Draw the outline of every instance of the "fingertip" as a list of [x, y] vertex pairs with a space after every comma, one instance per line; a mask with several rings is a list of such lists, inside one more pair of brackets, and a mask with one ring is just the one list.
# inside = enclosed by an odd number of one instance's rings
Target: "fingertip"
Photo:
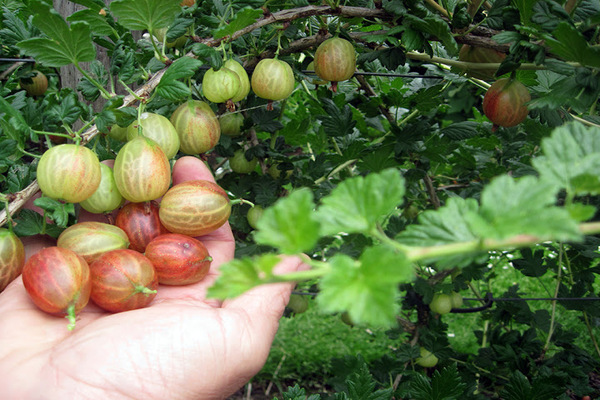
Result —
[[190, 156], [186, 156], [177, 160], [173, 168], [172, 176], [174, 185], [183, 182], [193, 180], [207, 180], [212, 182], [216, 182], [210, 170], [203, 161], [195, 157]]
[[[252, 315], [259, 315], [264, 318], [273, 318], [267, 322], [276, 323], [283, 313], [284, 309], [288, 302], [292, 291], [295, 286], [295, 282], [287, 282], [285, 283], [274, 283], [261, 285], [254, 288], [236, 298], [224, 301], [224, 306], [234, 308], [242, 308]], [[283, 258], [274, 269], [274, 274], [279, 275], [309, 269], [310, 267], [304, 263], [300, 257], [294, 256], [288, 256]]]
[[273, 272], [277, 275], [306, 270], [310, 269], [310, 266], [304, 262], [302, 256], [284, 256], [279, 264], [274, 268]]

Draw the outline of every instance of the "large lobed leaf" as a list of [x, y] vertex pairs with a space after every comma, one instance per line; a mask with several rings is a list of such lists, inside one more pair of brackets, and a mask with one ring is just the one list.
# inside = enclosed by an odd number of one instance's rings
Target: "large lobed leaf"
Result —
[[244, 258], [234, 259], [220, 266], [219, 270], [220, 276], [218, 280], [208, 290], [207, 297], [220, 299], [235, 298], [250, 289], [263, 283], [265, 279], [272, 275], [273, 268], [279, 263], [280, 259], [277, 255], [267, 253], [255, 258]]
[[133, 30], [147, 30], [153, 33], [156, 29], [165, 28], [172, 24], [177, 14], [181, 11], [180, 0], [117, 0], [110, 3], [110, 9], [118, 19], [118, 23], [127, 28]]
[[34, 0], [31, 5], [35, 13], [33, 20], [34, 25], [42, 31], [47, 37], [33, 38], [19, 42], [18, 47], [25, 53], [35, 58], [36, 61], [49, 67], [57, 67], [95, 60], [96, 52], [91, 37], [90, 27], [87, 23], [75, 22], [69, 26], [52, 5], [42, 0]]
[[404, 180], [400, 173], [397, 169], [388, 169], [376, 174], [370, 174], [365, 177], [356, 177], [346, 180], [338, 185], [329, 195], [322, 199], [322, 203], [317, 212], [318, 218], [321, 223], [321, 233], [325, 236], [342, 232], [349, 233], [367, 233], [376, 228], [376, 224], [391, 213], [402, 201], [405, 191]]
[[312, 250], [319, 237], [319, 223], [314, 212], [313, 193], [307, 189], [301, 189], [291, 193], [288, 197], [282, 199], [270, 208], [266, 209], [263, 215], [258, 221], [257, 230], [254, 236], [256, 243], [275, 247], [285, 254], [294, 254]]
[[572, 123], [555, 129], [550, 137], [544, 139], [541, 144], [543, 155], [534, 159], [532, 163], [543, 179], [553, 183], [573, 194], [600, 194], [600, 181], [597, 174], [600, 169], [600, 128], [593, 127], [587, 128], [578, 123]]
[[175, 61], [169, 68], [168, 68], [160, 82], [156, 88], [156, 93], [167, 100], [178, 101], [190, 96], [191, 92], [189, 86], [180, 81], [191, 77], [198, 69], [202, 63], [200, 60], [185, 56]]
[[495, 178], [490, 184], [486, 186], [481, 195], [481, 205], [478, 217], [470, 220], [471, 225], [481, 238], [488, 239], [506, 239], [519, 235], [531, 235], [536, 237], [540, 240], [581, 240], [581, 235], [577, 223], [571, 217], [566, 209], [555, 206], [558, 190], [556, 185], [532, 176], [515, 179], [506, 175]]
[[403, 253], [397, 252], [386, 246], [368, 247], [357, 260], [340, 253], [328, 260], [332, 270], [320, 280], [320, 293], [317, 300], [322, 309], [327, 312], [340, 312], [347, 311], [352, 321], [375, 326], [393, 326], [398, 309], [397, 300], [399, 295], [398, 284], [402, 282], [408, 282], [413, 279], [414, 273], [412, 265]]

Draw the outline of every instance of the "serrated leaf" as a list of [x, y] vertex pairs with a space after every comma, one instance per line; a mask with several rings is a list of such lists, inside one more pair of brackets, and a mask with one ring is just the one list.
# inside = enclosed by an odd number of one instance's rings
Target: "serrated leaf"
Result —
[[586, 127], [580, 123], [571, 123], [554, 129], [550, 137], [542, 139], [541, 146], [544, 154], [532, 160], [533, 165], [539, 173], [542, 179], [552, 182], [574, 194], [600, 193], [600, 182], [597, 177], [600, 166], [600, 128], [594, 127]]
[[597, 208], [593, 206], [579, 203], [572, 203], [574, 204], [567, 205], [566, 208], [572, 218], [576, 221], [580, 222], [584, 222], [589, 220], [597, 213]]
[[58, 124], [72, 125], [81, 116], [81, 110], [79, 106], [78, 100], [75, 94], [73, 94], [64, 97], [60, 103], [53, 104], [52, 106], [48, 107], [46, 116], [48, 120]]
[[441, 130], [441, 135], [448, 137], [453, 140], [462, 140], [470, 138], [476, 136], [478, 133], [477, 129], [478, 123], [471, 121], [464, 121], [460, 122], [454, 123], [445, 128]]
[[5, 9], [3, 11], [3, 21], [4, 28], [0, 32], [4, 44], [9, 45], [15, 45], [19, 42], [36, 36], [39, 34], [39, 30], [32, 25], [32, 19], [27, 19], [27, 25], [12, 12]]
[[110, 75], [119, 75], [120, 79], [127, 83], [131, 83], [138, 71], [136, 70], [135, 63], [135, 52], [121, 43], [116, 46], [110, 59]]
[[[283, 400], [320, 400], [320, 395], [312, 395], [309, 397], [306, 396], [306, 391], [297, 384], [292, 387], [288, 387], [286, 392], [282, 392]], [[277, 398], [274, 399], [277, 400]]]
[[110, 10], [118, 18], [118, 23], [126, 28], [133, 30], [147, 30], [153, 33], [156, 29], [165, 28], [172, 24], [177, 14], [181, 11], [180, 0], [115, 0], [110, 5]]
[[9, 139], [4, 140], [0, 141], [0, 162], [5, 160], [9, 157], [17, 150], [17, 146], [18, 142], [15, 140]]
[[57, 200], [52, 199], [47, 197], [41, 197], [34, 200], [34, 205], [41, 208], [46, 212], [46, 216], [53, 220], [56, 225], [63, 228], [67, 226], [69, 215], [70, 214], [74, 215], [74, 207], [72, 203], [63, 203]]
[[[411, 246], [421, 246], [425, 247], [442, 245], [458, 242], [468, 242], [479, 239], [477, 235], [472, 229], [468, 220], [468, 216], [479, 212], [479, 205], [475, 199], [465, 199], [457, 197], [452, 197], [447, 200], [445, 205], [436, 210], [429, 210], [419, 214], [418, 219], [419, 225], [409, 225], [406, 230], [400, 233], [396, 238], [401, 243]], [[450, 266], [458, 265], [463, 266], [469, 264], [476, 256], [464, 254], [443, 260], [445, 265]]]
[[16, 224], [13, 228], [13, 231], [19, 236], [31, 236], [39, 234], [46, 234], [52, 237], [57, 238], [64, 229], [61, 228], [53, 224], [44, 223], [44, 217], [40, 214], [32, 210], [26, 209], [22, 209], [14, 220]]
[[263, 216], [259, 219], [254, 236], [256, 243], [275, 247], [285, 254], [295, 254], [311, 250], [315, 245], [319, 237], [320, 224], [315, 215], [314, 209], [313, 193], [307, 189], [301, 189], [293, 192], [288, 196], [278, 201], [272, 206], [265, 210]]
[[402, 16], [406, 14], [407, 10], [405, 6], [403, 1], [397, 0], [383, 0], [382, 5], [383, 9], [398, 16]]
[[160, 82], [155, 89], [157, 94], [167, 99], [167, 100], [176, 101], [189, 97], [191, 93], [189, 86], [180, 81], [182, 79], [186, 79], [193, 76], [202, 63], [201, 61], [187, 56], [184, 56], [177, 60], [171, 65], [168, 68]]
[[402, 48], [398, 47], [389, 48], [363, 53], [359, 56], [357, 62], [360, 64], [366, 62], [371, 62], [377, 60], [379, 60], [383, 66], [389, 70], [395, 70], [406, 63], [406, 56]]
[[220, 39], [232, 34], [254, 23], [259, 18], [263, 15], [263, 10], [259, 8], [255, 9], [251, 7], [246, 7], [235, 12], [235, 17], [227, 24], [213, 31], [213, 37], [216, 39]]
[[49, 67], [57, 67], [95, 60], [96, 52], [91, 37], [90, 27], [86, 23], [76, 22], [69, 26], [56, 10], [42, 0], [33, 1], [35, 15], [32, 22], [49, 38], [34, 38], [21, 41], [17, 45], [22, 51], [36, 59], [36, 61]]
[[[21, 112], [16, 109], [2, 97], [0, 97], [0, 112], [6, 114], [6, 116], [13, 120], [15, 124], [12, 124], [17, 127], [17, 132], [12, 132], [12, 130], [8, 130], [9, 136], [18, 141], [24, 137], [28, 137], [30, 129]], [[12, 136], [11, 133], [15, 135], [16, 136]]]
[[482, 238], [504, 239], [519, 235], [531, 235], [543, 240], [570, 240], [577, 241], [582, 238], [576, 222], [570, 216], [566, 209], [555, 206], [558, 187], [552, 183], [540, 180], [533, 176], [526, 176], [517, 180], [505, 175], [496, 178], [484, 188], [481, 194], [481, 203], [479, 215], [469, 220], [472, 226]]
[[404, 180], [400, 173], [397, 169], [388, 169], [378, 173], [372, 173], [364, 177], [356, 177], [347, 179], [341, 183], [327, 196], [323, 198], [317, 212], [318, 217], [321, 222], [321, 232], [324, 236], [341, 232], [350, 233], [367, 233], [376, 228], [377, 223], [394, 211], [397, 206], [401, 204], [405, 191]]
[[15, 193], [25, 188], [35, 177], [36, 164], [15, 164], [10, 167], [8, 171], [7, 176], [8, 192]]
[[431, 35], [441, 40], [447, 52], [452, 55], [458, 55], [458, 45], [447, 22], [437, 16], [428, 16], [423, 19], [411, 14], [407, 14], [405, 17], [404, 23], [409, 24], [414, 29]]
[[99, 11], [101, 9], [105, 7], [105, 3], [101, 0], [70, 0], [74, 3], [76, 3], [82, 5], [95, 11]]
[[577, 30], [575, 26], [567, 22], [561, 22], [551, 36], [547, 34], [546, 39], [547, 44], [551, 49], [551, 51], [566, 61], [572, 61], [577, 62], [585, 66], [596, 67], [600, 67], [600, 48], [590, 45], [582, 34]]
[[512, 262], [516, 269], [520, 270], [524, 275], [534, 277], [541, 277], [546, 273], [548, 269], [548, 265], [545, 261], [545, 255], [543, 250], [538, 251], [535, 249], [526, 248], [521, 250], [521, 258], [514, 259]]
[[517, 370], [512, 373], [508, 382], [500, 394], [504, 398], [514, 400], [541, 400], [557, 398], [564, 391], [557, 385], [547, 379], [541, 378], [533, 378], [533, 384], [519, 371]]
[[107, 21], [106, 17], [100, 14], [97, 10], [86, 9], [84, 10], [80, 10], [70, 15], [67, 19], [70, 22], [79, 22], [86, 23], [90, 26], [92, 34], [96, 36], [109, 36], [116, 32], [110, 25]]
[[398, 283], [411, 281], [414, 276], [413, 267], [404, 254], [396, 252], [388, 247], [383, 245], [366, 249], [357, 261], [346, 255], [338, 253], [329, 260], [331, 270], [319, 281], [320, 291], [316, 301], [324, 311], [333, 313], [347, 311], [353, 322], [376, 326], [393, 326], [398, 308], [396, 300], [399, 294]]
[[512, 0], [512, 4], [518, 8], [522, 24], [526, 26], [530, 25], [531, 17], [533, 13], [533, 5], [539, 0]]
[[531, 16], [531, 21], [538, 25], [543, 29], [550, 32], [556, 29], [561, 20], [568, 21], [570, 17], [563, 7], [554, 1], [550, 0], [546, 0], [542, 1], [536, 1], [533, 5], [533, 13]]
[[393, 389], [391, 388], [375, 390], [376, 386], [376, 382], [370, 372], [366, 363], [363, 363], [358, 370], [348, 377], [346, 381], [348, 389], [349, 398], [355, 400], [388, 400], [392, 398]]
[[321, 98], [320, 100], [326, 115], [319, 115], [317, 119], [321, 120], [321, 124], [326, 134], [333, 137], [343, 136], [351, 134], [354, 130], [356, 122], [353, 118], [352, 111], [348, 105], [345, 105], [341, 108], [337, 106], [333, 100], [325, 98]]
[[281, 114], [277, 110], [269, 111], [265, 109], [258, 109], [252, 111], [251, 116], [253, 122], [262, 130], [266, 132], [273, 133], [278, 131], [283, 128], [283, 124], [279, 120]]
[[431, 379], [419, 374], [414, 377], [416, 378], [411, 384], [411, 396], [416, 400], [450, 400], [459, 399], [467, 385], [462, 382], [457, 370], [456, 365], [453, 365], [442, 370], [436, 370]]
[[221, 53], [216, 49], [205, 44], [201, 43], [195, 43], [192, 47], [192, 52], [201, 59], [206, 61], [208, 63], [216, 70], [220, 69], [223, 64], [223, 57]]
[[265, 282], [272, 274], [273, 269], [281, 260], [277, 255], [271, 254], [263, 254], [254, 258], [245, 258], [235, 259], [223, 264], [219, 268], [220, 276], [216, 281], [208, 290], [206, 297], [220, 299], [233, 298], [242, 294], [248, 290]]

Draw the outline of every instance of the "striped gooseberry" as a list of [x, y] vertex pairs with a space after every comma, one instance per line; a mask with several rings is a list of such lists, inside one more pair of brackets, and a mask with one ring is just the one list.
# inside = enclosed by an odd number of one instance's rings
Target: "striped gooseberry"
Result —
[[169, 189], [162, 199], [159, 210], [159, 216], [162, 223], [170, 232], [183, 234], [191, 236], [200, 236], [212, 232], [227, 222], [231, 211], [231, 204], [227, 194], [220, 186], [213, 182], [204, 180], [193, 180], [180, 183]]

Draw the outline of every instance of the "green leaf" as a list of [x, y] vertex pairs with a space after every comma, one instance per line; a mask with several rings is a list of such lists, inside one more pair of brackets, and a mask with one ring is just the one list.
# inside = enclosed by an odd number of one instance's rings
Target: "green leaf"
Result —
[[561, 22], [556, 30], [554, 31], [552, 36], [546, 34], [546, 44], [550, 47], [552, 52], [567, 61], [572, 61], [577, 62], [585, 66], [600, 68], [600, 48], [590, 45], [582, 34], [571, 24], [567, 22]]
[[393, 390], [392, 388], [382, 389], [376, 390], [377, 383], [374, 379], [368, 368], [367, 364], [363, 362], [359, 369], [349, 376], [346, 381], [348, 387], [347, 391], [350, 399], [361, 400], [389, 400], [392, 398]]
[[15, 234], [19, 236], [31, 236], [39, 234], [46, 234], [52, 237], [57, 238], [64, 229], [61, 228], [53, 224], [48, 224], [44, 222], [44, 217], [40, 214], [32, 210], [26, 209], [22, 209], [14, 220], [16, 224], [13, 228]]
[[[471, 242], [480, 239], [471, 225], [470, 218], [476, 218], [479, 211], [479, 205], [475, 199], [465, 199], [458, 197], [452, 197], [447, 200], [445, 205], [436, 210], [428, 210], [418, 215], [418, 225], [410, 225], [396, 237], [397, 241], [406, 245], [417, 247], [428, 247], [453, 244], [459, 242]], [[471, 254], [465, 253], [458, 255], [435, 258], [427, 258], [430, 262], [434, 262], [441, 268], [464, 267], [481, 258], [486, 257], [487, 252], [477, 251]]]
[[395, 317], [398, 310], [397, 299], [399, 294], [398, 283], [411, 281], [414, 276], [413, 267], [403, 253], [398, 253], [386, 246], [368, 247], [357, 261], [346, 255], [339, 253], [332, 257], [329, 262], [331, 269], [319, 282], [320, 292], [316, 299], [323, 311], [332, 313], [347, 311], [352, 321], [370, 325], [392, 327], [395, 323]]
[[33, 0], [33, 8], [36, 12], [33, 19], [34, 25], [49, 37], [47, 38], [34, 38], [25, 40], [18, 43], [18, 47], [25, 53], [35, 58], [36, 61], [49, 67], [57, 67], [95, 60], [96, 52], [91, 37], [89, 24], [79, 22], [73, 23], [69, 26], [56, 10], [42, 0]]
[[556, 185], [529, 175], [517, 180], [505, 175], [496, 178], [484, 188], [481, 194], [481, 203], [479, 216], [471, 219], [471, 225], [479, 234], [483, 238], [504, 239], [519, 235], [532, 235], [542, 240], [572, 240], [577, 241], [582, 238], [576, 222], [570, 216], [567, 210], [554, 206], [558, 189]]
[[208, 289], [207, 297], [220, 299], [233, 298], [238, 296], [250, 289], [261, 284], [265, 283], [272, 274], [273, 269], [281, 260], [276, 254], [263, 254], [254, 258], [246, 258], [234, 259], [226, 263], [222, 264], [219, 268], [220, 275], [216, 282]]
[[110, 62], [110, 71], [111, 75], [118, 75], [126, 83], [131, 83], [135, 79], [137, 72], [135, 65], [135, 53], [129, 48], [120, 43], [114, 49]]
[[521, 271], [524, 275], [532, 277], [541, 277], [547, 272], [549, 265], [545, 261], [545, 255], [543, 249], [536, 249], [526, 248], [521, 250], [521, 258], [514, 259], [512, 262], [515, 268]]
[[278, 201], [271, 207], [267, 208], [258, 222], [254, 237], [257, 244], [269, 245], [277, 248], [282, 252], [288, 254], [294, 254], [312, 250], [318, 240], [320, 224], [314, 213], [315, 206], [312, 192], [305, 188], [293, 192], [288, 196]]
[[266, 132], [273, 133], [278, 131], [283, 128], [283, 124], [279, 121], [280, 117], [280, 113], [276, 110], [270, 111], [265, 110], [267, 109], [256, 109], [251, 114], [252, 120], [257, 127]]
[[220, 69], [223, 64], [223, 58], [222, 54], [218, 50], [213, 47], [208, 46], [202, 43], [195, 43], [192, 47], [192, 52], [201, 59], [203, 60], [216, 70]]
[[181, 81], [180, 80], [189, 78], [194, 75], [202, 63], [200, 60], [185, 56], [175, 61], [172, 65], [171, 64], [168, 68], [160, 82], [156, 88], [156, 93], [167, 100], [176, 101], [189, 97], [191, 93], [189, 86]]
[[324, 130], [327, 135], [334, 137], [344, 136], [353, 133], [356, 122], [353, 118], [352, 111], [349, 106], [345, 104], [342, 108], [338, 107], [332, 99], [322, 98], [320, 100], [326, 114], [316, 117], [320, 120]]
[[317, 212], [318, 218], [321, 222], [321, 234], [326, 235], [336, 234], [340, 232], [351, 233], [359, 232], [368, 233], [376, 228], [376, 224], [392, 213], [397, 206], [401, 204], [405, 191], [404, 180], [400, 173], [397, 169], [388, 169], [378, 173], [372, 173], [364, 177], [356, 177], [347, 179], [341, 183], [327, 196], [323, 198]]
[[254, 23], [259, 18], [263, 15], [263, 10], [259, 8], [245, 7], [235, 13], [235, 17], [227, 24], [213, 31], [213, 35], [214, 39], [220, 39], [232, 34]]
[[133, 30], [147, 30], [151, 33], [160, 28], [165, 28], [172, 24], [177, 14], [181, 11], [180, 0], [117, 0], [110, 3], [110, 10], [118, 19], [118, 23], [126, 28]]
[[5, 9], [2, 14], [4, 18], [2, 22], [4, 27], [0, 32], [0, 36], [2, 39], [4, 45], [15, 45], [19, 42], [36, 36], [39, 34], [39, 30], [32, 25], [31, 19], [27, 20], [27, 25], [12, 12]]
[[75, 215], [74, 210], [74, 205], [71, 203], [63, 203], [57, 200], [52, 199], [47, 197], [41, 197], [34, 200], [34, 205], [41, 208], [46, 212], [46, 216], [50, 218], [54, 221], [56, 225], [63, 228], [67, 226], [68, 222], [69, 214]]
[[539, 0], [533, 6], [533, 13], [531, 16], [531, 21], [539, 25], [543, 29], [550, 32], [557, 28], [561, 20], [568, 21], [569, 19], [569, 15], [561, 5], [552, 0]]
[[416, 378], [411, 384], [411, 396], [416, 400], [452, 400], [460, 398], [466, 386], [462, 381], [459, 375], [455, 364], [445, 368], [441, 371], [436, 369], [431, 379], [419, 374], [414, 376]]
[[471, 121], [464, 121], [460, 122], [454, 123], [445, 128], [441, 130], [441, 135], [448, 137], [453, 140], [462, 140], [470, 138], [476, 136], [478, 133], [477, 129], [478, 123]]
[[360, 54], [357, 61], [360, 64], [366, 62], [371, 62], [376, 60], [380, 61], [383, 66], [389, 70], [395, 70], [406, 63], [406, 56], [404, 52], [401, 47], [391, 47], [393, 48], [388, 48], [364, 53]]
[[[309, 397], [306, 396], [306, 390], [296, 384], [292, 387], [288, 387], [286, 391], [282, 393], [282, 400], [319, 400], [321, 399], [320, 395], [312, 395]], [[274, 398], [276, 400], [279, 398]]]
[[532, 164], [538, 171], [542, 179], [552, 182], [571, 193], [578, 195], [600, 193], [600, 182], [598, 178], [598, 170], [600, 170], [600, 128], [594, 127], [586, 127], [580, 123], [571, 123], [555, 129], [549, 137], [543, 139], [541, 143], [543, 155], [532, 160]]
[[574, 203], [569, 205], [565, 206], [571, 217], [576, 221], [580, 222], [584, 222], [589, 220], [594, 217], [597, 211], [597, 208], [591, 205], [584, 204], [578, 203]]
[[465, 199], [458, 197], [452, 197], [447, 200], [445, 205], [436, 210], [428, 210], [418, 215], [418, 225], [409, 225], [405, 231], [401, 232], [397, 239], [403, 243], [412, 246], [421, 246], [425, 247], [441, 245], [457, 242], [466, 242], [478, 239], [478, 237], [472, 230], [465, 216], [478, 213], [479, 206], [475, 199]]
[[105, 7], [105, 3], [101, 0], [71, 0], [71, 2], [79, 4], [91, 9], [97, 12], [101, 9]]
[[67, 16], [67, 20], [72, 23], [77, 22], [87, 23], [90, 26], [92, 34], [96, 36], [109, 36], [116, 32], [110, 25], [107, 20], [105, 16], [102, 16], [97, 10], [87, 9], [75, 12], [68, 17]]
[[397, 0], [384, 0], [382, 3], [383, 9], [398, 16], [404, 16], [407, 12], [407, 10], [405, 6], [403, 1]]
[[10, 167], [7, 176], [8, 192], [15, 193], [25, 188], [35, 177], [37, 163], [32, 164], [15, 164]]
[[15, 139], [20, 136], [20, 138], [29, 136], [30, 127], [25, 120], [21, 112], [16, 109], [2, 97], [0, 97], [0, 113], [5, 113], [7, 118], [13, 119], [18, 130], [19, 131], [14, 134], [18, 137], [12, 137]]
[[533, 14], [533, 6], [539, 0], [512, 0], [512, 4], [518, 8], [521, 19], [521, 23], [526, 26], [530, 25], [531, 17]]
[[446, 22], [441, 18], [437, 16], [428, 16], [424, 18], [420, 18], [411, 14], [406, 14], [404, 22], [414, 29], [431, 35], [441, 40], [447, 52], [452, 55], [458, 55], [458, 45], [447, 22]]
[[561, 395], [565, 390], [547, 378], [541, 377], [533, 378], [533, 385], [520, 371], [516, 370], [512, 374], [509, 381], [500, 394], [504, 398], [514, 400], [543, 400], [556, 398]]

